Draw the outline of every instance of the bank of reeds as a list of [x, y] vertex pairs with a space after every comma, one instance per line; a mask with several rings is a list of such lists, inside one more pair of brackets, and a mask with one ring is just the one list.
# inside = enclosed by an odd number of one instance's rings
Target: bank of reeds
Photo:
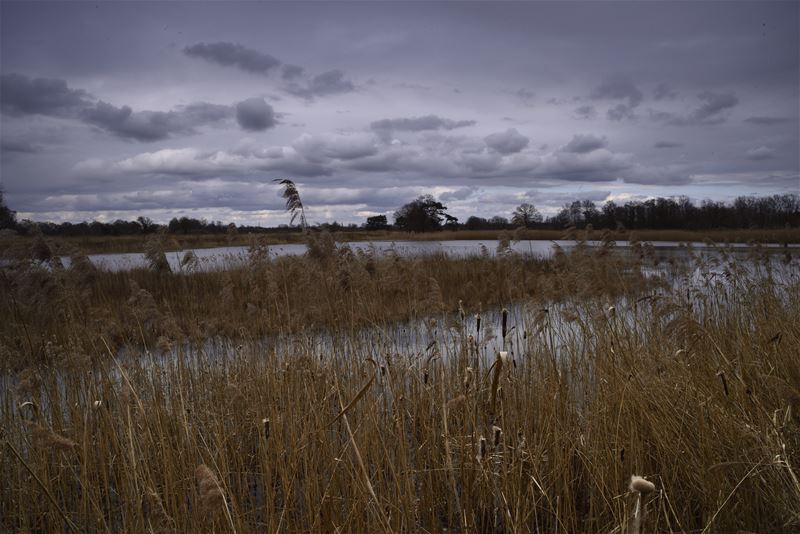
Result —
[[[241, 271], [184, 275], [138, 271], [125, 274], [93, 273], [93, 282], [59, 280], [73, 274], [56, 270], [38, 274], [24, 286], [57, 310], [71, 336], [55, 327], [42, 307], [40, 324], [22, 307], [20, 287], [6, 273], [3, 306], [14, 306], [15, 327], [3, 329], [5, 371], [2, 381], [3, 460], [0, 475], [0, 525], [5, 531], [234, 532], [433, 531], [494, 532], [792, 532], [800, 528], [800, 453], [800, 286], [796, 264], [786, 265], [786, 276], [755, 275], [738, 259], [674, 287], [648, 286], [640, 273], [643, 263], [609, 252], [582, 249], [549, 262], [532, 262], [513, 256], [464, 260], [380, 258], [335, 253], [320, 258], [264, 260]], [[168, 357], [135, 345], [166, 320], [182, 331], [212, 318], [240, 325], [236, 343], [197, 347], [177, 342]], [[285, 354], [263, 339], [266, 333], [296, 332], [313, 339], [315, 330], [303, 328], [323, 316], [317, 327], [339, 327], [344, 334], [365, 326], [372, 336], [335, 337], [325, 345], [298, 342]], [[424, 343], [387, 351], [378, 342], [390, 317], [427, 318], [416, 326]], [[105, 348], [109, 334], [90, 326], [94, 306], [119, 327], [125, 355]], [[488, 303], [528, 302], [526, 316], [508, 332], [502, 311], [489, 311]], [[18, 354], [40, 336], [45, 356], [19, 366]], [[502, 355], [485, 351], [491, 335], [509, 336]], [[472, 306], [486, 305], [477, 327]], [[130, 336], [126, 319], [143, 333]], [[48, 346], [41, 331], [57, 339]], [[644, 476], [652, 489], [631, 475]]]
[[[752, 242], [784, 244], [800, 244], [800, 230], [795, 228], [737, 229], [692, 230], [646, 229], [611, 231], [613, 239], [621, 241], [633, 238], [650, 241], [698, 242], [710, 239], [718, 243], [737, 243], [744, 244]], [[267, 232], [261, 234], [170, 234], [169, 246], [171, 250], [236, 246], [247, 246], [255, 235], [274, 245], [305, 242], [306, 237], [300, 230]], [[507, 230], [445, 230], [437, 232], [415, 233], [396, 230], [375, 231], [357, 230], [344, 230], [338, 233], [342, 241], [425, 241], [448, 240], [496, 240]], [[56, 252], [69, 254], [70, 249], [79, 248], [91, 254], [105, 253], [143, 252], [150, 235], [126, 235], [122, 236], [59, 236], [51, 238]], [[521, 238], [531, 240], [562, 240], [566, 232], [561, 229], [526, 229], [519, 234]], [[6, 235], [0, 234], [0, 249], [18, 245], [29, 246], [35, 237], [22, 237], [10, 232]], [[595, 234], [599, 236], [602, 230], [596, 230]]]
[[485, 255], [455, 259], [442, 254], [408, 258], [397, 254], [336, 248], [329, 233], [311, 239], [307, 256], [271, 258], [266, 247], [254, 243], [247, 262], [222, 271], [206, 271], [196, 268], [199, 259], [187, 256], [180, 270], [170, 271], [158, 240], [149, 245], [152, 268], [113, 272], [97, 269], [82, 255], [74, 252], [69, 270], [45, 261], [20, 261], [0, 272], [1, 312], [7, 319], [0, 326], [0, 340], [23, 364], [48, 363], [55, 346], [67, 352], [101, 353], [105, 342], [116, 348], [126, 343], [143, 344], [152, 349], [159, 343], [172, 345], [222, 336], [233, 338], [303, 332], [324, 329], [337, 332], [422, 318], [433, 313], [457, 310], [459, 303], [470, 313], [512, 302], [536, 300], [543, 303], [572, 298], [589, 298], [601, 295], [633, 294], [656, 282], [641, 275], [638, 257], [607, 254], [607, 249], [580, 248], [568, 256], [560, 252], [551, 261], [509, 253], [498, 259]]

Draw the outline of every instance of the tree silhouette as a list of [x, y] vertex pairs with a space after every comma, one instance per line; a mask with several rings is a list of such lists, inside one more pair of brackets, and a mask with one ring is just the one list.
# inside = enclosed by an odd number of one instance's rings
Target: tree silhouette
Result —
[[532, 203], [523, 203], [518, 206], [513, 213], [511, 222], [516, 226], [529, 227], [542, 222], [543, 218], [542, 216]]
[[404, 230], [412, 232], [423, 232], [441, 229], [443, 219], [450, 224], [455, 222], [456, 218], [445, 213], [447, 207], [437, 200], [431, 195], [423, 195], [404, 205], [395, 212], [394, 217], [396, 226]]

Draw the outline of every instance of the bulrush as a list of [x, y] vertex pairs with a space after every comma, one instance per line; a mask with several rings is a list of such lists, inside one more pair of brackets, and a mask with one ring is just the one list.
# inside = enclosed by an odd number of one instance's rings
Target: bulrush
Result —
[[205, 464], [201, 464], [196, 468], [195, 475], [197, 481], [201, 507], [207, 512], [216, 511], [225, 501], [225, 495], [217, 479], [211, 470]]
[[651, 482], [638, 475], [632, 475], [629, 486], [629, 490], [636, 493], [636, 503], [632, 520], [628, 529], [628, 534], [640, 534], [642, 530], [642, 524], [644, 523], [646, 515], [646, 506], [643, 500], [643, 496], [655, 491], [655, 485]]
[[467, 367], [465, 371], [465, 375], [464, 377], [463, 384], [465, 391], [469, 391], [473, 376], [473, 371], [471, 367]]
[[642, 494], [646, 494], [655, 491], [655, 485], [651, 482], [642, 477], [637, 475], [632, 475], [629, 488], [632, 491], [638, 492]]

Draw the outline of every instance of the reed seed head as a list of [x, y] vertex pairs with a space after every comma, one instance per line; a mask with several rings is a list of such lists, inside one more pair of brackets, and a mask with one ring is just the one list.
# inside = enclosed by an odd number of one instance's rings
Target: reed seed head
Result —
[[647, 494], [655, 491], [655, 485], [651, 482], [640, 476], [636, 475], [632, 475], [629, 488], [632, 491], [638, 492], [642, 494]]

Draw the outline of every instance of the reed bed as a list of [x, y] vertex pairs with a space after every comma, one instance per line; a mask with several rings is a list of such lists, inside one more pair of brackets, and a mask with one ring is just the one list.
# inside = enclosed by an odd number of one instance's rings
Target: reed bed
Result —
[[[658, 265], [643, 247], [640, 256], [582, 247], [544, 262], [511, 255], [470, 259], [375, 257], [335, 252], [323, 245], [319, 255], [274, 261], [255, 254], [249, 266], [225, 273], [95, 272], [82, 286], [75, 271], [20, 264], [4, 273], [3, 306], [14, 327], [3, 326], [2, 445], [0, 525], [5, 531], [233, 532], [431, 532], [435, 531], [488, 532], [793, 532], [800, 528], [800, 453], [800, 280], [795, 259], [773, 272], [773, 260], [723, 258], [696, 271], [677, 265]], [[384, 343], [392, 322], [402, 320], [420, 341], [405, 348]], [[223, 325], [199, 334], [196, 341], [189, 326], [214, 319]], [[110, 332], [89, 318], [100, 313], [119, 330]], [[287, 337], [303, 340], [286, 349], [279, 341]], [[182, 337], [168, 337], [169, 328], [179, 329]], [[23, 287], [24, 274], [38, 277]]]

